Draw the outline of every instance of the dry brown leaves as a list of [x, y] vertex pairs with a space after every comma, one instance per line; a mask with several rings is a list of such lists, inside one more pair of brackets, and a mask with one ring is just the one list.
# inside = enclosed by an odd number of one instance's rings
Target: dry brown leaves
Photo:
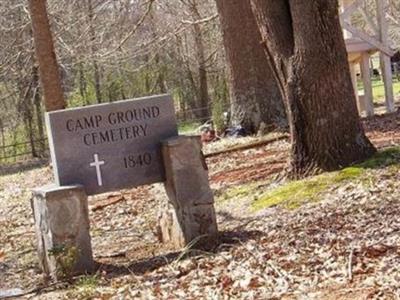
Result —
[[[90, 293], [90, 298], [105, 299], [335, 299], [400, 299], [400, 183], [399, 168], [394, 166], [368, 171], [367, 182], [359, 180], [331, 189], [320, 203], [306, 205], [295, 211], [289, 211], [278, 208], [270, 208], [258, 214], [247, 214], [240, 210], [231, 210], [230, 206], [221, 205], [218, 212], [221, 234], [219, 247], [212, 253], [184, 253], [193, 255], [187, 256], [172, 252], [158, 243], [154, 231], [158, 209], [162, 204], [152, 193], [150, 187], [143, 187], [103, 197], [90, 199], [90, 207], [97, 208], [90, 211], [91, 227], [94, 255], [99, 264], [98, 283]], [[33, 231], [33, 223], [29, 201], [31, 188], [50, 181], [50, 171], [46, 168], [0, 178], [0, 289], [27, 288], [39, 285], [42, 281], [35, 255], [35, 237]], [[213, 188], [217, 191], [240, 183], [270, 180], [284, 167], [289, 145], [283, 141], [262, 147], [212, 158], [208, 161]], [[384, 146], [399, 142], [399, 114], [367, 121], [366, 126], [372, 139]], [[78, 298], [83, 296], [73, 284], [67, 288], [32, 296], [39, 299]]]

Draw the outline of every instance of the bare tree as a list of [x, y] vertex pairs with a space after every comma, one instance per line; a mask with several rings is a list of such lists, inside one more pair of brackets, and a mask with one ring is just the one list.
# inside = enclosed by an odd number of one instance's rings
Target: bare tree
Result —
[[193, 33], [194, 35], [195, 53], [198, 65], [198, 74], [199, 78], [198, 93], [197, 109], [199, 109], [198, 113], [199, 117], [205, 118], [209, 116], [209, 103], [210, 101], [208, 87], [208, 78], [206, 64], [206, 57], [204, 41], [203, 34], [201, 27], [200, 21], [202, 17], [199, 11], [197, 0], [188, 0], [187, 5], [192, 19]]

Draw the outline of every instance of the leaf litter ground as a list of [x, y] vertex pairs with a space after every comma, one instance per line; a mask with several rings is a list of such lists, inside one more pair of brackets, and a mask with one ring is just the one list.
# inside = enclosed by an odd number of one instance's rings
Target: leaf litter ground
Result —
[[[362, 174], [328, 185], [316, 193], [314, 201], [307, 201], [300, 192], [291, 196], [299, 200], [300, 205], [290, 209], [278, 203], [254, 210], [253, 204], [285, 182], [279, 175], [285, 167], [289, 146], [284, 140], [252, 149], [211, 157], [208, 162], [212, 187], [215, 191], [221, 242], [214, 251], [209, 253], [187, 250], [176, 252], [158, 243], [155, 227], [158, 212], [162, 204], [154, 191], [160, 187], [146, 186], [89, 199], [92, 241], [95, 259], [98, 264], [98, 272], [94, 275], [78, 277], [67, 283], [48, 283], [40, 273], [36, 256], [32, 214], [29, 202], [31, 188], [51, 182], [51, 171], [47, 166], [0, 177], [0, 292], [16, 289], [31, 293], [23, 297], [31, 299], [267, 299], [400, 299], [400, 174], [400, 157], [395, 155], [386, 163], [363, 169]], [[400, 114], [395, 114], [363, 120], [369, 136], [380, 149], [400, 145]], [[211, 152], [225, 148], [253, 142], [254, 138], [221, 141], [207, 146], [204, 151]]]

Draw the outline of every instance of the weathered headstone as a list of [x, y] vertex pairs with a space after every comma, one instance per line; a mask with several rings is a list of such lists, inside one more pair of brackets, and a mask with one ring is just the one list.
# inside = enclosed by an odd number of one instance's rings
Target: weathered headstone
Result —
[[49, 139], [49, 143], [56, 183], [61, 186], [79, 184], [84, 186], [87, 194], [91, 195], [120, 189], [158, 182], [165, 181], [164, 168], [161, 155], [161, 141], [171, 137], [177, 136], [177, 128], [172, 97], [166, 95], [137, 99], [64, 110], [46, 113], [46, 120]]

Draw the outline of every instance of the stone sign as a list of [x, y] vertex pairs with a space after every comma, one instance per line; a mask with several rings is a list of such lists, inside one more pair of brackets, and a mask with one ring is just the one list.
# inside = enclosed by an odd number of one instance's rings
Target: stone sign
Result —
[[83, 185], [87, 194], [90, 195], [147, 184], [164, 181], [165, 175], [161, 152], [161, 141], [178, 135], [173, 100], [169, 95], [163, 95], [137, 99], [63, 110], [46, 113], [46, 122], [50, 149], [56, 184], [63, 186], [79, 184]]

